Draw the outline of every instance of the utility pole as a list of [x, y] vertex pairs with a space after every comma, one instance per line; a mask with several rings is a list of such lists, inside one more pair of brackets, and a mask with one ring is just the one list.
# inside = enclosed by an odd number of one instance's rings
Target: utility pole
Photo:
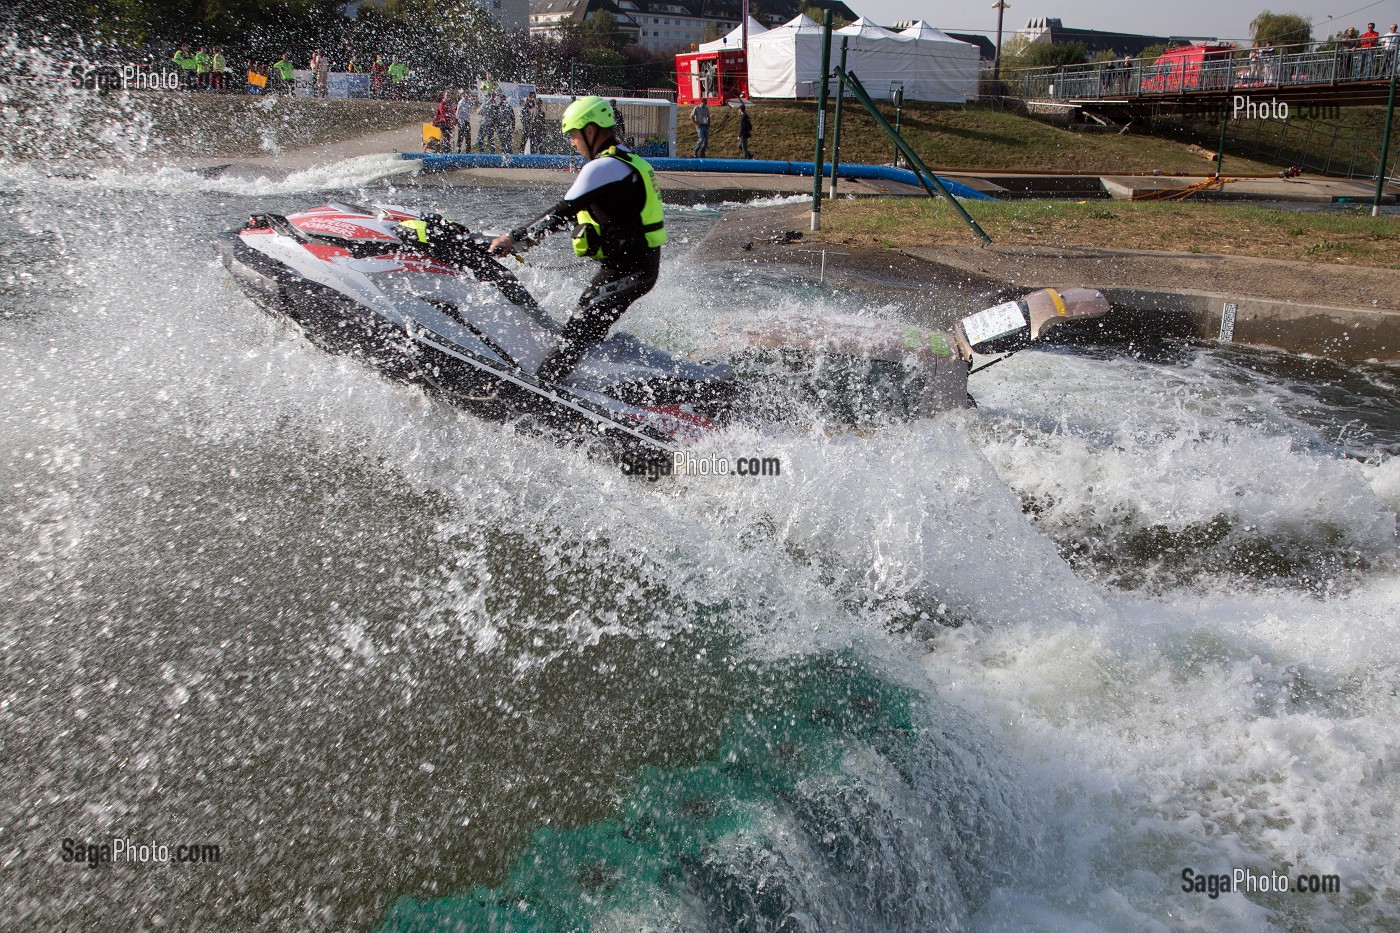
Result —
[[1003, 26], [1003, 18], [1004, 12], [1010, 5], [1003, 0], [999, 0], [993, 5], [997, 12], [996, 46], [995, 50], [993, 76], [994, 84], [999, 83], [1000, 66]]
[[821, 77], [819, 95], [817, 103], [817, 128], [813, 178], [813, 195], [811, 213], [811, 228], [813, 232], [820, 230], [822, 168], [825, 145], [825, 107], [829, 89], [830, 56], [833, 21], [832, 8], [826, 7], [823, 19], [823, 41], [821, 63]]

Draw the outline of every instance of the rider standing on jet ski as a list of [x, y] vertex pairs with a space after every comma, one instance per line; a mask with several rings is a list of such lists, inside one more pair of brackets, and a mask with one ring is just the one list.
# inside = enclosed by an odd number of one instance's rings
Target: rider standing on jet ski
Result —
[[661, 245], [666, 241], [662, 204], [651, 165], [619, 143], [615, 137], [616, 118], [610, 105], [600, 97], [592, 96], [575, 100], [563, 113], [562, 128], [576, 151], [589, 160], [563, 199], [534, 221], [492, 241], [491, 253], [504, 256], [518, 247], [528, 249], [550, 232], [574, 222], [573, 245], [576, 254], [598, 260], [602, 266], [580, 298], [578, 306], [564, 328], [559, 343], [542, 363], [536, 375], [543, 380], [558, 381], [569, 374], [592, 346], [604, 341], [611, 327], [633, 303], [651, 290], [659, 274]]

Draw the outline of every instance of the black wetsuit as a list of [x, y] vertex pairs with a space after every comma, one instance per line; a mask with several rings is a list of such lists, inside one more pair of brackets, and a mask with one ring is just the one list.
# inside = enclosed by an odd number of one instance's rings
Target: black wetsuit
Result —
[[599, 225], [603, 255], [602, 266], [580, 298], [578, 306], [565, 327], [559, 344], [541, 365], [536, 375], [547, 381], [558, 381], [569, 374], [590, 348], [604, 340], [612, 326], [634, 302], [649, 292], [658, 280], [661, 247], [648, 246], [641, 214], [648, 195], [640, 173], [621, 159], [600, 155], [586, 164], [565, 197], [540, 217], [509, 234], [517, 242], [528, 242], [573, 223], [580, 211], [587, 211]]
[[508, 300], [522, 307], [539, 310], [535, 300], [513, 275], [492, 258], [484, 241], [476, 237], [462, 224], [446, 220], [438, 215], [427, 214], [421, 218], [426, 224], [427, 243], [420, 243], [406, 238], [405, 242], [420, 249], [434, 258], [449, 265], [470, 270], [478, 280], [494, 284]]

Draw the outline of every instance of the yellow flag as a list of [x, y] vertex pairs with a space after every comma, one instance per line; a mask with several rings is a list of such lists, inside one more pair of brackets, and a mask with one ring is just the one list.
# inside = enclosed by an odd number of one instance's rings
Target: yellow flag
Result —
[[426, 123], [422, 125], [422, 137], [425, 144], [431, 140], [444, 141], [441, 129], [434, 124]]
[[260, 88], [265, 88], [267, 83], [267, 76], [258, 73], [251, 70], [247, 72], [247, 79], [248, 83]]

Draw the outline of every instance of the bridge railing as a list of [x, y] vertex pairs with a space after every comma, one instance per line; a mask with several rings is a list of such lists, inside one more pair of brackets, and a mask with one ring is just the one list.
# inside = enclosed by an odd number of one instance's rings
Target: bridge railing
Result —
[[1147, 58], [1069, 66], [1003, 71], [1003, 79], [1011, 95], [1029, 99], [1105, 99], [1173, 96], [1185, 93], [1246, 91], [1295, 86], [1331, 85], [1388, 79], [1400, 63], [1398, 51], [1378, 48], [1363, 50], [1334, 50], [1285, 53], [1263, 51], [1252, 54], [1242, 51], [1193, 62], [1170, 61], [1162, 64]]

